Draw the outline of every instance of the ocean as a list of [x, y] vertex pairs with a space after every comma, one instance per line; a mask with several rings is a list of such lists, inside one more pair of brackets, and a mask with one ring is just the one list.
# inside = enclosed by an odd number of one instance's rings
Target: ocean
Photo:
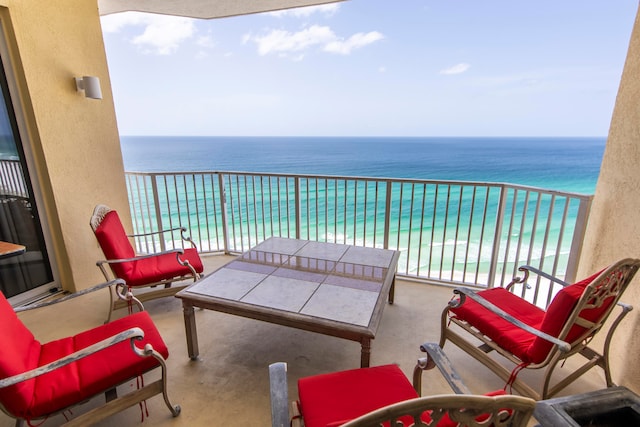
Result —
[[503, 182], [585, 194], [593, 194], [598, 176], [606, 139], [605, 137], [498, 137], [252, 137], [212, 137], [122, 136], [121, 140], [125, 170], [129, 172], [228, 171], [311, 174], [492, 182]]
[[[187, 223], [201, 250], [214, 252], [222, 249], [219, 237], [223, 235], [220, 205], [216, 206], [216, 180], [195, 178], [194, 172], [239, 172], [273, 174], [321, 175], [516, 184], [550, 190], [590, 195], [594, 193], [606, 141], [605, 137], [538, 138], [280, 137], [204, 137], [126, 136], [121, 139], [126, 172], [186, 172], [182, 178], [157, 181], [162, 223]], [[392, 247], [401, 251], [399, 273], [439, 280], [450, 278], [465, 283], [486, 283], [490, 265], [497, 265], [497, 274], [508, 275], [522, 264], [553, 268], [554, 274], [565, 275], [578, 213], [578, 200], [507, 189], [505, 209], [501, 221], [502, 233], [495, 239], [499, 193], [486, 186], [459, 186], [395, 184], [391, 188], [390, 226], [388, 238]], [[300, 185], [301, 202], [287, 205], [297, 197], [293, 185], [265, 183], [248, 175], [223, 174], [225, 178], [228, 220], [229, 251], [244, 251], [270, 235], [287, 236], [296, 231], [295, 209], [300, 208], [300, 232], [302, 238], [368, 246], [380, 246], [385, 236], [382, 217], [372, 228], [373, 205], [384, 206], [384, 190], [338, 180], [304, 180]], [[133, 209], [147, 204], [145, 184], [135, 182], [129, 188]], [[275, 191], [287, 201], [283, 210], [270, 191]], [[145, 215], [142, 208], [134, 217]]]

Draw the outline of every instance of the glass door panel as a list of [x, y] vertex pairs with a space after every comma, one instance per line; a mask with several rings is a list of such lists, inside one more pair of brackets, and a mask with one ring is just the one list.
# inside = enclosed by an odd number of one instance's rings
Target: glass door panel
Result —
[[24, 152], [9, 92], [6, 73], [0, 59], [0, 84], [2, 91], [2, 102], [0, 102], [0, 240], [25, 246], [26, 250], [23, 254], [0, 259], [0, 290], [8, 298], [28, 292], [45, 285], [51, 284], [54, 280], [30, 179]]

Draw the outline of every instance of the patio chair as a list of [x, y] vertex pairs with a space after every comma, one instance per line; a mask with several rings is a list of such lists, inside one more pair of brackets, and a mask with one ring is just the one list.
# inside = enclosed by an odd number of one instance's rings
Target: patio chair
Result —
[[[107, 321], [111, 319], [111, 312], [117, 309], [128, 306], [136, 299], [142, 302], [153, 299], [173, 295], [188, 285], [173, 287], [173, 282], [186, 281], [197, 281], [203, 271], [203, 265], [195, 245], [189, 237], [185, 235], [186, 228], [181, 227], [144, 234], [127, 235], [116, 211], [104, 205], [97, 205], [94, 210], [90, 224], [106, 258], [96, 263], [107, 281], [116, 278], [124, 279], [126, 286], [112, 287], [109, 315]], [[191, 246], [185, 249], [179, 248], [143, 255], [137, 255], [129, 239], [133, 237], [153, 235], [176, 231], [181, 231], [182, 240]], [[134, 294], [131, 290], [158, 286], [162, 287], [146, 292], [138, 292]]]
[[[46, 303], [33, 305], [14, 310], [4, 296], [0, 294], [0, 323], [4, 329], [0, 339], [0, 409], [11, 417], [16, 419], [16, 426], [20, 426], [61, 413], [67, 418], [69, 426], [84, 426], [96, 423], [120, 411], [142, 402], [151, 397], [161, 393], [173, 417], [180, 415], [180, 407], [171, 405], [168, 397], [165, 360], [168, 356], [167, 347], [147, 312], [142, 311], [69, 337], [45, 343], [39, 342], [20, 320], [16, 312], [64, 302], [68, 299], [87, 293], [83, 292]], [[118, 397], [115, 386], [127, 383], [156, 368], [161, 368], [161, 377], [152, 383], [141, 386], [136, 390]], [[87, 411], [69, 419], [67, 414], [71, 409], [104, 392], [107, 403]], [[116, 283], [107, 282], [90, 289], [90, 291], [112, 286]]]
[[[632, 307], [618, 302], [640, 266], [640, 259], [624, 259], [577, 283], [569, 284], [529, 266], [519, 267], [524, 274], [523, 278], [516, 277], [505, 287], [498, 287], [476, 292], [470, 289], [458, 288], [453, 291], [456, 295], [442, 313], [440, 347], [444, 346], [447, 340], [451, 341], [490, 369], [521, 394], [538, 399], [546, 399], [554, 395], [595, 366], [600, 366], [604, 371], [607, 388], [614, 385], [610, 375], [609, 348], [616, 328]], [[539, 288], [544, 281], [538, 280], [537, 285], [528, 283], [530, 273], [535, 273], [550, 284], [557, 283], [561, 288], [544, 310], [520, 295], [537, 295], [542, 292]], [[552, 375], [559, 362], [578, 354], [586, 358], [586, 362], [552, 386]], [[516, 376], [523, 369], [540, 369], [544, 371], [542, 388], [538, 391]], [[622, 309], [613, 322], [608, 322], [602, 352], [598, 352], [590, 346], [594, 337], [602, 328], [616, 306]], [[496, 351], [516, 367], [502, 365], [498, 359], [489, 356], [490, 351]]]
[[[471, 395], [459, 378], [447, 357], [436, 343], [425, 343], [420, 349], [428, 353], [428, 357], [419, 359], [414, 371], [412, 385], [397, 365], [387, 365], [343, 371], [298, 379], [299, 399], [291, 404], [293, 416], [290, 423], [288, 404], [288, 390], [285, 363], [275, 363], [269, 366], [271, 393], [272, 427], [339, 427], [379, 427], [383, 425], [402, 426], [487, 426], [494, 425], [518, 427], [527, 425], [535, 407], [535, 401], [526, 397], [506, 395], [503, 390], [485, 395]], [[465, 394], [449, 394], [420, 397], [422, 372], [435, 366], [439, 368], [455, 392]]]

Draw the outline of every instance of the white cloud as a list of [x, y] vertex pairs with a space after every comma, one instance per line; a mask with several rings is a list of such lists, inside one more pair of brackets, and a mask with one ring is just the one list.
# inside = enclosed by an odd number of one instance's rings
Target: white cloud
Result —
[[340, 6], [337, 4], [327, 4], [325, 5], [311, 6], [277, 11], [271, 12], [269, 14], [276, 17], [285, 17], [289, 16], [298, 17], [307, 17], [315, 13], [322, 13], [329, 16], [333, 15], [338, 12]]
[[470, 64], [465, 63], [461, 63], [454, 66], [440, 71], [440, 74], [446, 75], [450, 75], [459, 74], [466, 72], [470, 67]]
[[160, 15], [140, 13], [136, 12], [128, 12], [119, 14], [108, 15], [101, 18], [103, 32], [108, 33], [117, 33], [122, 31], [126, 27], [132, 26], [137, 27], [145, 27], [141, 32], [131, 38], [131, 43], [138, 46], [146, 53], [150, 53], [162, 55], [166, 55], [174, 53], [183, 42], [193, 37], [196, 32], [194, 20], [189, 18]]
[[352, 50], [366, 46], [384, 38], [382, 34], [376, 31], [365, 33], [357, 33], [348, 38], [346, 41], [342, 40], [335, 40], [325, 45], [324, 50], [328, 52], [346, 55], [350, 54]]
[[253, 36], [248, 34], [243, 37], [243, 43], [252, 42], [256, 43], [259, 55], [278, 54], [284, 57], [288, 57], [290, 53], [296, 53], [297, 60], [302, 60], [300, 53], [305, 51], [315, 46], [321, 46], [322, 50], [327, 52], [348, 55], [354, 50], [365, 46], [384, 38], [382, 34], [375, 31], [367, 33], [357, 33], [345, 40], [341, 39], [327, 26], [314, 25], [297, 32], [291, 32], [284, 30], [272, 30], [261, 36]]
[[314, 25], [296, 33], [283, 30], [272, 30], [264, 36], [256, 36], [254, 37], [248, 36], [243, 39], [246, 41], [254, 41], [258, 46], [258, 53], [263, 56], [272, 53], [278, 53], [299, 52], [316, 45], [325, 45], [336, 39], [336, 37], [332, 30], [326, 26]]

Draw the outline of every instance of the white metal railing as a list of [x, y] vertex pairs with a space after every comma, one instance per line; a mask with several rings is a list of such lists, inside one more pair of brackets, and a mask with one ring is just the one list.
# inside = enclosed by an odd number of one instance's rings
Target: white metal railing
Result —
[[28, 192], [26, 182], [25, 182], [21, 164], [19, 160], [12, 160], [2, 159], [0, 162], [0, 195], [7, 196], [28, 197]]
[[[529, 264], [570, 281], [574, 280], [592, 196], [500, 183], [421, 180], [361, 177], [233, 172], [183, 172], [147, 173], [127, 172], [126, 176], [135, 233], [143, 233], [181, 225], [186, 227], [202, 252], [240, 253], [271, 236], [292, 237], [319, 241], [394, 249], [402, 251], [397, 274], [409, 278], [437, 283], [491, 286], [512, 278], [521, 264]], [[179, 244], [177, 237], [160, 241], [137, 240], [138, 250], [153, 251]]]

